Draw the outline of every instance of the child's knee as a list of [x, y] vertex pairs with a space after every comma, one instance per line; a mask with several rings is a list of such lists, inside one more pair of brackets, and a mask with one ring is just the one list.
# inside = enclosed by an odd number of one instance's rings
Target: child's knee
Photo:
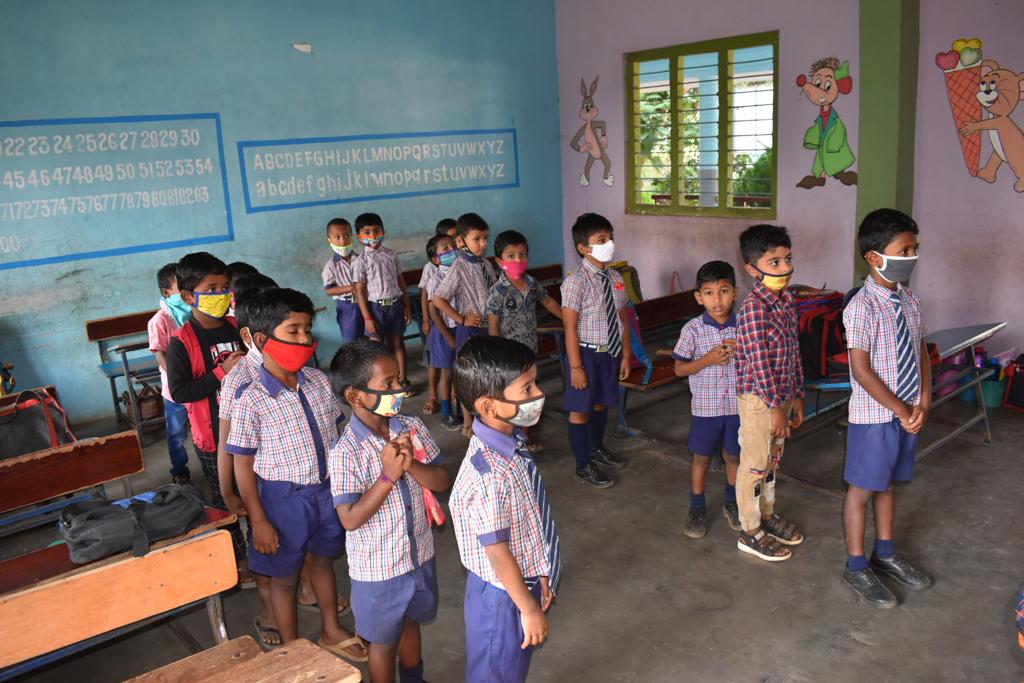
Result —
[[723, 459], [727, 464], [732, 465], [739, 465], [739, 455], [736, 455], [723, 451], [722, 454]]
[[306, 564], [309, 568], [319, 570], [333, 570], [333, 562], [332, 558], [312, 553], [307, 553], [305, 561]]
[[573, 411], [569, 413], [569, 419], [570, 423], [575, 424], [586, 424], [589, 420], [589, 414], [585, 413]]

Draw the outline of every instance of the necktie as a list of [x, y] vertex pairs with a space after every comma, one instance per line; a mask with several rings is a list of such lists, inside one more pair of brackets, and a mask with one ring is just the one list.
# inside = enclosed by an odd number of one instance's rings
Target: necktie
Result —
[[599, 272], [599, 277], [602, 281], [606, 320], [608, 329], [608, 337], [607, 341], [608, 353], [614, 356], [618, 356], [622, 348], [617, 310], [615, 304], [610, 275], [609, 275], [606, 269]]
[[919, 379], [916, 359], [905, 315], [901, 303], [899, 294], [890, 294], [889, 299], [894, 308], [896, 320], [897, 379], [894, 393], [902, 402], [909, 403], [917, 398], [919, 386]]
[[544, 485], [540, 473], [532, 456], [527, 449], [524, 441], [517, 440], [517, 454], [525, 460], [531, 484], [540, 512], [543, 533], [547, 556], [550, 565], [549, 578], [549, 584], [553, 593], [557, 593], [561, 570], [560, 544], [551, 509], [547, 499]]

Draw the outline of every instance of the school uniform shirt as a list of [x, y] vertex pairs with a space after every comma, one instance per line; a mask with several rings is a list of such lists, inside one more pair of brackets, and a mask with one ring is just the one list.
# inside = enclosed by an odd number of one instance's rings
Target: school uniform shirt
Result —
[[[864, 285], [850, 300], [843, 313], [848, 348], [866, 351], [869, 355], [871, 368], [887, 387], [894, 391], [897, 385], [898, 371], [896, 310], [890, 298], [892, 291], [867, 277]], [[852, 394], [849, 406], [849, 422], [857, 424], [874, 424], [891, 422], [896, 414], [870, 396], [851, 373]], [[919, 297], [909, 289], [898, 284], [896, 293], [906, 321], [914, 356], [915, 367], [919, 374], [922, 339], [929, 333], [923, 319]], [[920, 404], [920, 390], [913, 404]]]
[[327, 467], [326, 458], [327, 450], [338, 437], [338, 426], [344, 417], [326, 375], [318, 370], [306, 367], [299, 370], [296, 390], [288, 388], [261, 365], [254, 379], [244, 386], [235, 401], [231, 416], [232, 428], [225, 450], [235, 456], [254, 457], [253, 470], [260, 478], [270, 481], [286, 481], [301, 485], [319, 484], [326, 478]]
[[[338, 254], [334, 254], [324, 267], [322, 273], [323, 286], [325, 290], [337, 287], [351, 286], [353, 282], [353, 267], [359, 256], [351, 255], [348, 261]], [[354, 294], [346, 294], [344, 295], [331, 295], [334, 300], [354, 301]]]
[[[170, 313], [165, 301], [161, 300], [159, 304], [159, 309], [149, 321], [147, 325], [150, 352], [167, 352], [172, 336], [180, 328]], [[162, 366], [159, 369], [161, 381], [161, 395], [165, 399], [174, 403], [170, 391], [166, 368]]]
[[421, 278], [417, 286], [422, 290], [427, 290], [430, 283], [438, 274], [438, 266], [433, 263], [434, 262], [429, 260], [423, 267], [421, 273]]
[[[700, 417], [715, 417], [738, 414], [736, 394], [736, 371], [735, 362], [733, 358], [727, 365], [709, 365], [688, 377], [692, 397], [691, 404], [691, 414]], [[673, 350], [673, 358], [678, 361], [690, 362], [701, 358], [714, 348], [722, 345], [725, 339], [737, 339], [736, 316], [731, 314], [725, 324], [720, 324], [706, 312], [700, 316], [689, 321], [682, 327], [678, 340]]]
[[528, 274], [524, 274], [525, 290], [519, 290], [502, 270], [497, 281], [490, 289], [487, 301], [487, 314], [500, 316], [500, 333], [502, 337], [521, 342], [536, 352], [538, 339], [537, 331], [536, 306], [549, 296], [546, 289], [534, 278]]
[[[346, 532], [346, 547], [350, 577], [358, 581], [385, 581], [412, 572], [434, 557], [433, 536], [426, 515], [421, 485], [406, 472], [396, 483], [379, 509], [360, 528]], [[356, 503], [380, 478], [382, 471], [380, 453], [388, 443], [355, 416], [330, 450], [328, 458], [332, 497], [335, 506]], [[426, 452], [428, 464], [441, 465], [445, 460], [424, 423], [418, 417], [398, 415], [389, 420], [390, 441], [410, 431], [416, 433]]]
[[746, 297], [737, 316], [737, 347], [736, 352], [737, 394], [753, 394], [762, 399], [769, 408], [781, 407], [785, 402], [805, 396], [803, 371], [800, 358], [798, 334], [798, 318], [792, 303], [792, 294], [785, 288], [779, 296], [759, 281], [755, 281], [753, 289]]
[[[457, 311], [464, 315], [470, 311], [486, 319], [488, 293], [497, 278], [491, 262], [483, 257], [477, 257], [463, 250], [459, 258], [449, 269], [434, 293], [435, 297], [443, 298], [456, 308], [452, 301], [457, 297], [458, 304]], [[485, 319], [481, 324], [485, 324]]]
[[539, 505], [533, 491], [525, 459], [516, 454], [516, 435], [505, 435], [476, 420], [473, 424], [473, 436], [452, 490], [449, 505], [462, 563], [467, 569], [494, 586], [504, 589], [486, 555], [486, 546], [506, 541], [524, 577], [528, 579], [551, 574], [547, 554]]
[[[584, 259], [578, 269], [564, 280], [561, 286], [562, 307], [577, 311], [579, 315], [578, 328], [579, 339], [581, 343], [603, 346], [609, 342], [609, 334], [604, 297], [604, 285], [600, 279], [606, 275], [610, 278], [614, 303], [617, 311], [626, 307], [629, 303], [621, 273], [611, 268], [599, 269], [588, 260]], [[623, 327], [621, 319], [617, 316], [616, 320], [619, 327], [620, 339], [623, 344], [629, 343], [629, 332]]]
[[262, 364], [262, 357], [259, 351], [251, 347], [242, 358], [227, 374], [221, 384], [219, 412], [220, 418], [231, 420], [232, 412], [236, 398], [241, 395], [242, 390], [256, 377]]
[[352, 281], [367, 284], [367, 298], [371, 301], [400, 298], [403, 294], [398, 284], [398, 277], [402, 271], [399, 257], [397, 253], [382, 245], [376, 249], [364, 249], [352, 265]]
[[168, 380], [174, 402], [187, 405], [194, 444], [202, 451], [213, 452], [217, 450], [218, 433], [213, 427], [219, 421], [219, 390], [226, 373], [221, 366], [225, 359], [233, 352], [242, 348], [242, 341], [236, 329], [233, 318], [225, 318], [221, 325], [212, 329], [206, 329], [191, 319], [174, 334], [167, 351]]
[[[447, 276], [451, 266], [440, 266], [436, 271], [432, 277], [427, 281], [426, 288], [428, 303], [432, 301], [440, 284]], [[455, 327], [457, 323], [446, 314], [438, 310], [445, 324], [450, 328]], [[459, 311], [458, 297], [454, 296], [447, 300], [451, 306]]]

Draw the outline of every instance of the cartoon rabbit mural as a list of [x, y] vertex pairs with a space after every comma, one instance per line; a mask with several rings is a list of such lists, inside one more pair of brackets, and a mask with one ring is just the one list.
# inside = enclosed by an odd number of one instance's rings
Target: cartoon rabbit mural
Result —
[[597, 88], [599, 76], [596, 76], [588, 88], [581, 76], [580, 89], [582, 99], [579, 116], [585, 123], [578, 129], [569, 144], [570, 148], [577, 152], [587, 154], [584, 170], [579, 177], [580, 186], [586, 187], [590, 185], [590, 172], [595, 161], [600, 160], [603, 166], [602, 182], [607, 186], [611, 187], [614, 183], [614, 178], [611, 174], [611, 161], [606, 152], [607, 142], [607, 129], [605, 121], [596, 119], [599, 111], [594, 103], [593, 97]]

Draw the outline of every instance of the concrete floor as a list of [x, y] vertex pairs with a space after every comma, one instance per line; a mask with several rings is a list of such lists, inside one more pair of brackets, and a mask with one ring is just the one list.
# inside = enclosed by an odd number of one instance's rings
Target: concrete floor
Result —
[[[562, 539], [565, 568], [559, 601], [551, 613], [550, 641], [533, 657], [531, 682], [826, 681], [1014, 681], [1024, 679], [1024, 655], [1017, 649], [1013, 613], [1013, 595], [1024, 578], [1024, 539], [1020, 523], [1024, 418], [1000, 409], [992, 412], [994, 444], [986, 448], [974, 431], [921, 460], [915, 481], [898, 495], [896, 546], [933, 574], [934, 588], [916, 595], [897, 590], [901, 605], [882, 612], [859, 604], [839, 580], [845, 556], [840, 501], [791, 484], [778, 485], [779, 511], [800, 524], [808, 539], [788, 562], [770, 565], [735, 550], [735, 536], [719, 513], [724, 473], [711, 472], [708, 490], [710, 528], [707, 537], [697, 542], [682, 536], [690, 480], [684, 439], [688, 430], [688, 397], [681, 382], [637, 398], [631, 405], [633, 425], [655, 436], [656, 440], [610, 439], [607, 445], [631, 461], [610, 490], [596, 491], [574, 481], [558, 378], [549, 366], [544, 387], [552, 396], [541, 429], [548, 448], [539, 458]], [[185, 640], [163, 621], [21, 679], [44, 682], [118, 681], [192, 654]], [[462, 599], [465, 580], [452, 530], [446, 526], [436, 536], [441, 602], [437, 621], [424, 629], [425, 674], [435, 683], [464, 680]], [[785, 470], [827, 486], [840, 485], [844, 436], [831, 427], [789, 446]], [[224, 596], [230, 636], [250, 634], [258, 602], [255, 591], [233, 591]], [[135, 483], [138, 491], [167, 481], [167, 456], [162, 440], [154, 435], [145, 449], [147, 470]], [[426, 419], [455, 473], [467, 446], [461, 434], [444, 431], [436, 417]], [[197, 609], [176, 618], [175, 624], [206, 648], [213, 643], [204, 610]], [[47, 528], [2, 541], [3, 555], [45, 544], [54, 534]], [[300, 612], [300, 634], [315, 641], [320, 623], [315, 614]], [[345, 558], [336, 562], [340, 588], [348, 590]], [[419, 413], [423, 395], [409, 401], [409, 413]], [[193, 477], [202, 477], [198, 463], [192, 461]]]

